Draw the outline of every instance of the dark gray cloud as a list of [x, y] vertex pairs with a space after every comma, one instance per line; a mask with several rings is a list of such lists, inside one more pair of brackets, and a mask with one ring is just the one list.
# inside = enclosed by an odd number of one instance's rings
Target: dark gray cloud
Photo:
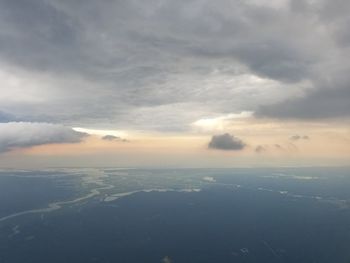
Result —
[[[117, 128], [128, 126], [136, 128], [181, 130], [190, 123], [207, 115], [245, 111], [256, 111], [256, 116], [265, 117], [306, 119], [348, 117], [350, 96], [348, 85], [350, 35], [348, 31], [350, 6], [347, 0], [323, 0], [257, 1], [201, 0], [157, 1], [153, 0], [117, 1], [102, 0], [98, 1], [38, 0], [26, 1], [1, 0], [0, 5], [0, 111], [10, 112], [20, 120], [43, 121], [73, 124], [106, 125], [113, 122]], [[252, 75], [271, 81], [263, 85], [261, 80], [254, 80]], [[157, 123], [153, 122], [155, 114], [158, 118]], [[186, 112], [191, 107], [190, 117]], [[300, 96], [300, 88], [304, 95]], [[241, 76], [246, 76], [243, 82]]]
[[14, 149], [21, 148], [25, 148], [40, 145], [46, 144], [61, 143], [79, 143], [87, 134], [80, 132], [75, 131], [71, 128], [60, 125], [45, 123], [14, 122], [10, 122], [6, 123], [0, 123], [0, 153], [6, 152]]
[[26, 67], [39, 70], [63, 70], [68, 71], [77, 66], [80, 61], [80, 52], [76, 52], [79, 36], [78, 23], [66, 14], [58, 9], [49, 1], [40, 1], [36, 0], [32, 1], [18, 1], [2, 0], [0, 4], [1, 23], [2, 22], [0, 37], [0, 52], [2, 56], [16, 64], [20, 64]]
[[13, 116], [10, 114], [3, 112], [0, 111], [0, 123], [4, 123], [14, 120], [14, 116]]
[[256, 113], [256, 116], [261, 117], [283, 118], [290, 119], [306, 119], [304, 120], [316, 119], [350, 117], [350, 86], [345, 88], [332, 87], [311, 91], [304, 96], [299, 98], [292, 98], [275, 104], [262, 106], [259, 109]]
[[234, 150], [242, 150], [246, 145], [243, 141], [236, 137], [227, 133], [220, 135], [214, 135], [208, 145], [208, 148], [212, 149], [225, 150], [229, 150], [227, 151]]

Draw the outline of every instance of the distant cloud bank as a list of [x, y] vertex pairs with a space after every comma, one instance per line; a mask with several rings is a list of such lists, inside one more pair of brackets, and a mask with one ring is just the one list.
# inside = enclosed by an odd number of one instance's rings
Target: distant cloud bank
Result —
[[25, 148], [40, 145], [58, 143], [79, 143], [88, 134], [84, 133], [75, 131], [72, 128], [61, 125], [46, 123], [17, 122], [9, 122], [7, 123], [0, 123], [0, 153], [8, 152], [14, 149], [21, 148]]

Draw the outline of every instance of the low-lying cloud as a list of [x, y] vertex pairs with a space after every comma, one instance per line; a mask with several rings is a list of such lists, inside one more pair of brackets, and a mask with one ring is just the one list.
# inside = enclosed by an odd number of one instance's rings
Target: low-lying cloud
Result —
[[73, 130], [72, 128], [61, 125], [46, 123], [17, 122], [16, 122], [11, 122], [7, 123], [0, 123], [0, 153], [8, 152], [14, 149], [21, 148], [25, 148], [39, 145], [59, 143], [79, 143], [87, 134]]
[[212, 149], [225, 150], [242, 150], [246, 145], [243, 141], [236, 137], [230, 134], [226, 133], [225, 134], [219, 135], [214, 135], [208, 145], [208, 148]]
[[289, 138], [289, 139], [293, 141], [304, 140], [309, 140], [309, 136], [305, 135], [294, 135]]
[[106, 135], [102, 137], [102, 140], [110, 141], [121, 140], [121, 138], [117, 136], [111, 135]]
[[258, 153], [262, 153], [266, 151], [267, 150], [265, 146], [259, 145], [257, 147], [256, 145], [255, 152]]
[[117, 141], [124, 142], [128, 142], [128, 140], [126, 139], [124, 139], [118, 136], [112, 135], [106, 135], [100, 138], [103, 140], [108, 141]]

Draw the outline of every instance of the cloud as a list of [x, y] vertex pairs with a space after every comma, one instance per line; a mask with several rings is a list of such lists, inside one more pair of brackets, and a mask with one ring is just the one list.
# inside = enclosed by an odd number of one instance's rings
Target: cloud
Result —
[[9, 122], [7, 123], [0, 123], [0, 153], [6, 152], [14, 149], [21, 148], [25, 148], [40, 145], [58, 143], [79, 143], [87, 135], [84, 133], [78, 132], [68, 127], [56, 124], [42, 123], [16, 122]]
[[111, 135], [106, 135], [100, 138], [103, 140], [112, 141], [117, 140], [121, 140], [121, 138], [117, 136]]
[[106, 135], [100, 138], [103, 140], [110, 141], [119, 141], [126, 142], [129, 140], [123, 139], [120, 137], [112, 135]]
[[294, 135], [289, 138], [289, 139], [293, 141], [302, 140], [309, 140], [309, 136], [305, 135]]
[[255, 152], [258, 153], [262, 153], [266, 151], [267, 150], [265, 146], [259, 145], [257, 147], [256, 145]]
[[234, 136], [227, 133], [220, 135], [214, 135], [208, 145], [208, 148], [212, 149], [225, 150], [242, 150], [246, 145], [244, 142]]
[[274, 144], [274, 146], [276, 149], [283, 150], [284, 148], [279, 144]]
[[8, 122], [14, 119], [14, 117], [10, 114], [0, 111], [0, 123]]
[[271, 145], [273, 149], [269, 148], [269, 149], [278, 151], [287, 153], [291, 153], [296, 152], [298, 151], [298, 147], [294, 144], [290, 142], [284, 144], [283, 145], [279, 144], [277, 144]]
[[257, 1], [223, 0], [213, 1], [203, 0], [155, 1], [151, 0], [119, 1], [85, 1], [83, 9], [77, 1], [36, 0], [28, 1], [2, 0], [0, 4], [0, 111], [9, 112], [19, 120], [62, 123], [69, 125], [92, 127], [113, 123], [118, 128], [185, 130], [193, 121], [245, 111], [253, 111], [260, 117], [308, 119], [323, 118], [341, 118], [350, 116], [349, 70], [350, 66], [349, 56], [350, 36], [348, 28], [350, 7], [349, 2], [344, 0], [326, 1], [291, 0], [287, 1]]
[[290, 137], [290, 140], [294, 140], [295, 141], [301, 139], [302, 137], [298, 135], [294, 135]]
[[[274, 104], [261, 106], [256, 112], [256, 116], [261, 117], [269, 117], [281, 119], [303, 119], [305, 120], [350, 117], [350, 89], [347, 83], [347, 87], [339, 87], [335, 82], [333, 87], [324, 87], [317, 90], [313, 90], [298, 98], [291, 98], [281, 102]], [[350, 83], [350, 77], [347, 81]]]

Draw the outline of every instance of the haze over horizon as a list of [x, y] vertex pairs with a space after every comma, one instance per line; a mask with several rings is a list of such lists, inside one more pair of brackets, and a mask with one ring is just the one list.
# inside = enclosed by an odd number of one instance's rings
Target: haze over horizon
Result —
[[25, 168], [58, 166], [200, 167], [285, 166], [329, 166], [348, 165], [350, 158], [350, 45], [350, 2], [345, 0], [273, 0], [224, 0], [212, 1], [206, 0], [174, 1], [167, 0], [127, 1], [110, 1], [0, 0], [0, 167]]

